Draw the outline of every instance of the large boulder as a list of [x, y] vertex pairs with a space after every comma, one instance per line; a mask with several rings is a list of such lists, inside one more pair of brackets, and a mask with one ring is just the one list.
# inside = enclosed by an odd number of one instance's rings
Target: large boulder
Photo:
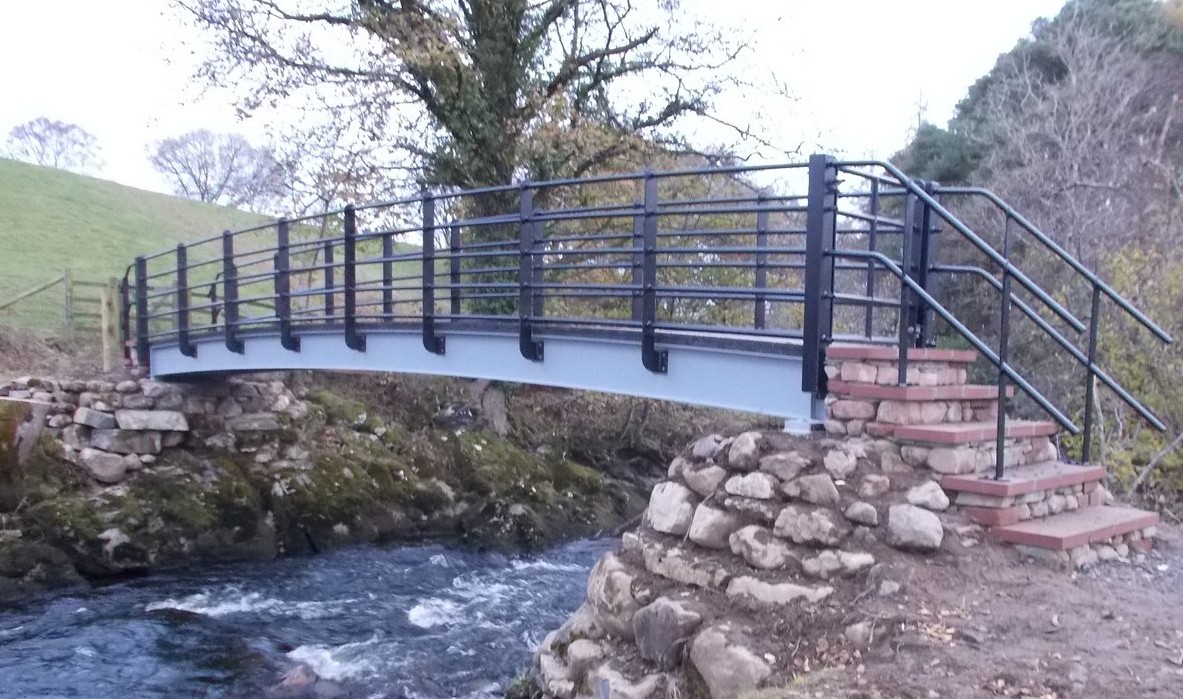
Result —
[[693, 518], [698, 498], [691, 490], [678, 483], [669, 481], [657, 484], [653, 489], [645, 516], [645, 520], [652, 529], [659, 532], [680, 536], [686, 534]]
[[724, 488], [727, 493], [738, 496], [764, 500], [774, 498], [779, 482], [774, 476], [767, 473], [759, 472], [746, 473], [748, 474], [734, 476], [727, 481]]
[[721, 549], [728, 548], [730, 535], [743, 524], [737, 515], [728, 511], [715, 508], [703, 503], [696, 508], [693, 519], [688, 531], [688, 538], [693, 542], [706, 548]]
[[837, 504], [840, 500], [840, 496], [833, 480], [830, 475], [823, 473], [801, 476], [783, 486], [783, 492], [788, 496], [811, 504], [829, 506]]
[[658, 674], [646, 675], [637, 680], [630, 680], [621, 673], [611, 667], [607, 662], [588, 673], [587, 684], [598, 699], [647, 699], [665, 694], [662, 690], [664, 686], [663, 676]]
[[737, 530], [730, 536], [729, 543], [732, 553], [741, 557], [750, 565], [756, 568], [767, 570], [781, 569], [794, 558], [792, 551], [786, 543], [774, 537], [768, 528], [755, 525], [749, 525]]
[[111, 429], [116, 427], [116, 420], [114, 416], [109, 413], [102, 412], [86, 407], [80, 407], [74, 413], [72, 419], [74, 423], [98, 429]]
[[943, 539], [943, 528], [940, 520], [934, 513], [911, 504], [900, 504], [889, 507], [887, 526], [887, 543], [897, 548], [924, 551], [939, 550]]
[[95, 480], [105, 484], [112, 484], [117, 483], [125, 477], [129, 466], [123, 456], [106, 452], [91, 448], [83, 448], [78, 456], [78, 464], [88, 471]]
[[159, 454], [162, 448], [162, 438], [159, 432], [144, 430], [137, 431], [117, 429], [95, 429], [91, 435], [90, 440], [91, 446], [104, 451], [121, 454]]
[[933, 511], [945, 511], [950, 505], [950, 500], [939, 484], [932, 479], [922, 484], [911, 488], [908, 492], [906, 498], [909, 503]]
[[184, 432], [189, 431], [189, 426], [184, 414], [178, 411], [154, 410], [116, 410], [115, 417], [118, 427], [125, 430], [177, 431]]
[[754, 690], [771, 675], [771, 667], [764, 659], [740, 643], [729, 640], [726, 627], [713, 627], [703, 630], [692, 642], [690, 652], [690, 662], [706, 684], [711, 699], [735, 699], [741, 695]]
[[701, 460], [712, 460], [717, 461], [720, 454], [723, 450], [725, 445], [725, 440], [721, 435], [713, 434], [701, 438], [695, 442], [691, 450], [694, 458]]
[[586, 601], [594, 609], [597, 618], [609, 633], [630, 640], [633, 635], [633, 617], [640, 607], [632, 592], [632, 588], [635, 578], [616, 554], [608, 553], [601, 557], [589, 575]]
[[774, 526], [774, 533], [780, 537], [790, 539], [796, 543], [818, 546], [837, 546], [850, 532], [850, 526], [831, 510], [820, 508], [807, 508], [790, 505], [783, 509]]
[[651, 661], [664, 670], [671, 670], [677, 665], [684, 644], [701, 622], [701, 615], [687, 608], [683, 603], [662, 597], [638, 611], [632, 619], [638, 651], [643, 658]]
[[741, 434], [734, 439], [728, 452], [728, 466], [734, 470], [749, 471], [753, 470], [758, 466], [760, 453], [760, 444], [763, 438], [759, 432], [750, 431]]
[[682, 470], [682, 478], [686, 484], [699, 495], [706, 497], [714, 494], [722, 482], [727, 478], [728, 472], [718, 465], [710, 464], [702, 467], [688, 467]]

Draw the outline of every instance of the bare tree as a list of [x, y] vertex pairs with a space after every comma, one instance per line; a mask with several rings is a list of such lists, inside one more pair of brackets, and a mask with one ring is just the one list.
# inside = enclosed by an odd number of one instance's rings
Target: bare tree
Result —
[[149, 159], [154, 168], [168, 178], [177, 194], [196, 200], [238, 207], [248, 206], [261, 211], [270, 210], [283, 196], [285, 189], [285, 167], [270, 149], [252, 146], [246, 138], [237, 134], [219, 134], [202, 129], [164, 140], [153, 146]]
[[[681, 144], [678, 126], [687, 118], [711, 118], [712, 97], [738, 77], [727, 71], [742, 46], [713, 28], [693, 23], [679, 12], [676, 0], [640, 4], [624, 0], [359, 0], [348, 2], [279, 0], [176, 0], [208, 33], [215, 45], [201, 74], [210, 82], [238, 88], [245, 113], [280, 102], [300, 105], [313, 94], [350, 113], [366, 139], [396, 148], [394, 163], [414, 165], [426, 183], [471, 187], [506, 182], [522, 176], [575, 176], [600, 168], [629, 149], [637, 133], [657, 142]], [[541, 139], [546, 148], [530, 147]]]
[[15, 127], [10, 131], [7, 142], [7, 152], [18, 160], [61, 169], [79, 172], [98, 166], [99, 160], [97, 141], [94, 136], [75, 124], [40, 117]]

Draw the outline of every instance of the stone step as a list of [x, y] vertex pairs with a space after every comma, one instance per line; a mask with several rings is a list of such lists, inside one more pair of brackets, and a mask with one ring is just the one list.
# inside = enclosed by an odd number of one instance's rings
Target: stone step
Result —
[[[946, 423], [930, 425], [897, 425], [893, 427], [891, 436], [896, 439], [928, 444], [945, 445], [957, 445], [996, 440], [998, 432], [996, 421], [978, 422]], [[1006, 437], [1010, 439], [1050, 436], [1056, 434], [1058, 428], [1055, 423], [1048, 421], [1011, 420], [1006, 420]]]
[[[983, 385], [971, 385], [913, 386], [883, 385], [847, 382], [838, 380], [832, 380], [827, 383], [829, 392], [837, 395], [863, 399], [914, 402], [941, 401], [997, 401], [998, 391], [997, 386]], [[1007, 386], [1007, 397], [1014, 396], [1014, 386]]]
[[[826, 358], [830, 361], [897, 361], [899, 356], [898, 348], [894, 346], [835, 343], [826, 348]], [[953, 364], [971, 364], [980, 356], [976, 350], [962, 350], [927, 348], [908, 348], [908, 357], [909, 361], [938, 362]]]
[[964, 517], [987, 527], [1005, 526], [1091, 505], [1096, 506], [1104, 503], [1105, 493], [1101, 486], [1106, 471], [1103, 467], [1073, 465], [1060, 462], [1046, 462], [1007, 468], [1005, 481], [996, 481], [991, 474], [963, 475], [946, 475], [940, 479], [941, 484]]
[[947, 491], [972, 493], [1003, 498], [1087, 483], [1102, 481], [1106, 472], [1104, 467], [1075, 465], [1058, 462], [1050, 462], [1015, 467], [1006, 470], [1005, 479], [1001, 481], [995, 480], [992, 475], [945, 475], [940, 480], [940, 485]]
[[1086, 545], [1103, 543], [1115, 537], [1139, 532], [1156, 526], [1159, 520], [1157, 513], [1132, 508], [1103, 506], [1085, 508], [1072, 512], [1063, 513], [1039, 520], [1034, 520], [993, 528], [990, 532], [1002, 541], [1030, 547], [1064, 551]]

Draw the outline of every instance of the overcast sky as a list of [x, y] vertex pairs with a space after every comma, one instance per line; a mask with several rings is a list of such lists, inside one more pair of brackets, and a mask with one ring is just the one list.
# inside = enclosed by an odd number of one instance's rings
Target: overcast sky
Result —
[[[1029, 30], [1032, 20], [1058, 12], [1064, 0], [713, 0], [682, 0], [682, 12], [695, 13], [751, 39], [755, 50], [747, 59], [750, 71], [776, 77], [797, 99], [792, 109], [764, 115], [763, 131], [782, 144], [804, 143], [807, 153], [816, 146], [846, 156], [887, 156], [901, 146], [917, 119], [918, 104], [925, 105], [928, 120], [944, 124], [969, 85]], [[138, 187], [168, 191], [146, 162], [146, 150], [151, 142], [198, 128], [260, 135], [260, 125], [239, 122], [227, 95], [194, 84], [194, 43], [167, 0], [55, 0], [0, 0], [0, 136], [18, 124], [40, 116], [76, 123], [97, 136], [105, 162], [101, 176]], [[720, 108], [732, 122], [745, 120], [750, 99], [730, 94]]]

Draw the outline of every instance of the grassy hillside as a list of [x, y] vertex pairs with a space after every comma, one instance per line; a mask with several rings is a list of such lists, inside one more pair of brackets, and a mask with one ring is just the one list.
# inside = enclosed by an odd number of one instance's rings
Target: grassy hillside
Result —
[[[258, 215], [133, 188], [107, 181], [0, 158], [0, 303], [69, 269], [76, 279], [98, 281], [111, 277], [121, 277], [135, 255], [159, 250], [190, 239], [207, 237], [223, 229], [248, 226], [264, 219]], [[0, 313], [0, 324], [48, 330], [62, 327], [62, 293], [60, 285]]]

